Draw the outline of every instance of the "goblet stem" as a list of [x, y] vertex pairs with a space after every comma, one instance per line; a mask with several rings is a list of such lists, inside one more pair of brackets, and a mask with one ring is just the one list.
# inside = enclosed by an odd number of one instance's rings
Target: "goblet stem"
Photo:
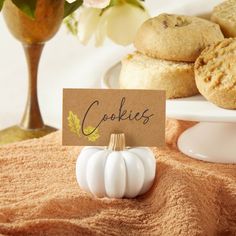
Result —
[[40, 60], [41, 54], [44, 46], [43, 42], [38, 44], [23, 44], [24, 49], [28, 66], [29, 81], [28, 90], [28, 94], [27, 103], [23, 117], [21, 122], [20, 125], [23, 129], [40, 129], [44, 128], [44, 125], [39, 106], [37, 92], [37, 84], [38, 68]]

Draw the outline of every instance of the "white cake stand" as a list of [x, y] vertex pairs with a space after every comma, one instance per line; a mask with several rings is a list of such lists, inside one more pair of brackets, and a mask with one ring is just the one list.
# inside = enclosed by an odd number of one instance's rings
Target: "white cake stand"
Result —
[[[222, 163], [232, 163], [236, 164], [236, 111], [222, 109], [205, 100], [202, 96], [195, 96], [190, 98], [167, 100], [167, 104], [166, 113], [168, 118], [190, 121], [198, 121], [199, 123], [186, 131], [178, 138], [178, 146], [180, 151], [193, 158], [209, 162]], [[108, 88], [119, 89], [119, 75], [121, 67], [119, 62], [104, 73], [102, 77], [102, 88]]]

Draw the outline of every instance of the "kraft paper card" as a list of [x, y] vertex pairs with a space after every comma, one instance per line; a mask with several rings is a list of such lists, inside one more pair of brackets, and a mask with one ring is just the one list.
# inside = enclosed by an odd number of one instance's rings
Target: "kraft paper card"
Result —
[[165, 91], [149, 90], [122, 90], [92, 89], [64, 89], [63, 94], [63, 131], [62, 144], [69, 146], [108, 146], [111, 133], [124, 133], [125, 135], [127, 146], [144, 146], [151, 147], [164, 145], [165, 141], [165, 106], [166, 100], [165, 95]]

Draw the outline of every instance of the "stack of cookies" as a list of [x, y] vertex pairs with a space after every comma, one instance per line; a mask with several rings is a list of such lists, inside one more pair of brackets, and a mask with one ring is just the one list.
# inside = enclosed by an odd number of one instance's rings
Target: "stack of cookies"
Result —
[[122, 61], [122, 67], [120, 77], [120, 84], [121, 88], [130, 89], [153, 89], [166, 90], [167, 98], [178, 98], [192, 96], [199, 93], [195, 82], [194, 69], [194, 63], [200, 54], [207, 45], [218, 42], [224, 39], [224, 37], [218, 24], [196, 17], [178, 15], [162, 14], [158, 16], [150, 19], [143, 24], [137, 33], [134, 44], [137, 50], [137, 51], [127, 56]]
[[214, 8], [211, 18], [211, 20], [215, 22], [220, 25], [222, 31], [226, 37], [233, 37], [231, 38], [227, 38], [220, 42], [210, 45], [202, 52], [200, 56], [197, 60], [195, 64], [195, 78], [197, 86], [201, 94], [209, 101], [220, 107], [227, 109], [236, 109], [236, 37], [236, 0], [227, 0], [222, 3]]

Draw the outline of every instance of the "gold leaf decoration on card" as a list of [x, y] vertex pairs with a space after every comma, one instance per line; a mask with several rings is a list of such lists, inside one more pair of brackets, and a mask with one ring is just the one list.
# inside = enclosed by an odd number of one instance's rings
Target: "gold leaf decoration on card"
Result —
[[88, 140], [92, 142], [94, 142], [100, 137], [98, 129], [93, 128], [95, 127], [89, 126], [85, 128], [84, 133], [87, 134], [91, 134], [87, 136]]
[[[71, 132], [77, 135], [77, 137], [81, 137], [82, 132], [81, 131], [81, 126], [79, 117], [74, 113], [71, 111], [69, 111], [69, 114], [67, 118], [68, 122], [68, 126]], [[91, 142], [95, 142], [100, 136], [98, 129], [94, 129], [96, 128], [92, 126], [87, 126], [83, 131], [84, 137], [88, 139]]]
[[80, 131], [81, 129], [80, 120], [76, 114], [75, 114], [71, 111], [70, 110], [69, 115], [67, 118], [68, 122], [68, 126], [69, 126], [71, 132], [76, 134], [79, 138], [81, 136]]

